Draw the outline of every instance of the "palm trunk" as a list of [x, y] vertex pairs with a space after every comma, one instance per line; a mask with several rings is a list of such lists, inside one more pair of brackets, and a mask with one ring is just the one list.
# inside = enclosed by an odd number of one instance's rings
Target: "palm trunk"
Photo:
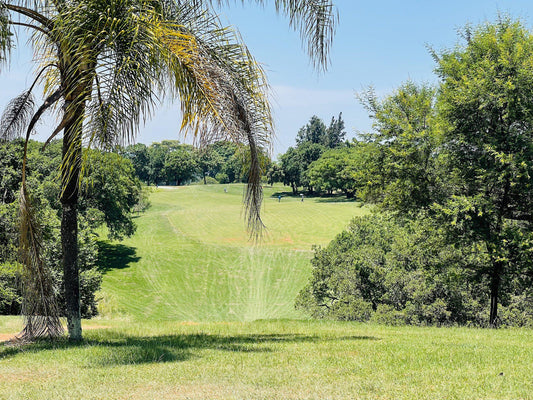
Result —
[[80, 306], [79, 283], [78, 250], [77, 207], [77, 203], [62, 203], [61, 237], [63, 256], [63, 275], [65, 294], [67, 325], [68, 332], [70, 340], [81, 340], [82, 336]]
[[65, 294], [67, 325], [70, 340], [82, 340], [80, 302], [78, 252], [78, 232], [77, 209], [79, 193], [78, 183], [81, 165], [81, 117], [84, 111], [83, 103], [74, 110], [76, 115], [66, 128], [63, 141], [62, 189], [61, 200], [62, 207], [61, 238], [63, 258], [63, 275]]

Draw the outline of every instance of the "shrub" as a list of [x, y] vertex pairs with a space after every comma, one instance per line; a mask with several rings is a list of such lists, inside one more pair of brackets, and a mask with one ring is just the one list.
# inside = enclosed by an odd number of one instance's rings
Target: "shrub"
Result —
[[[342, 320], [372, 321], [385, 324], [444, 325], [462, 325], [483, 326], [487, 324], [488, 310], [488, 294], [485, 289], [487, 284], [478, 272], [483, 261], [472, 249], [447, 245], [442, 233], [431, 219], [424, 216], [414, 220], [403, 221], [386, 214], [377, 214], [354, 219], [346, 231], [342, 232], [326, 248], [316, 247], [312, 261], [312, 275], [309, 283], [299, 294], [296, 300], [296, 307], [304, 310], [316, 318], [332, 318]], [[533, 297], [519, 281], [507, 282], [518, 295], [502, 299], [501, 323], [505, 325], [524, 326], [533, 326]]]

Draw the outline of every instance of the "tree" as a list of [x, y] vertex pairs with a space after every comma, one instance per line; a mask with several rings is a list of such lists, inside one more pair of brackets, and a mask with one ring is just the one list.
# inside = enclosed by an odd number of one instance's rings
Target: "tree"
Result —
[[207, 146], [204, 148], [199, 150], [198, 157], [198, 164], [200, 171], [201, 169], [204, 184], [207, 184], [207, 176], [210, 176], [214, 178], [220, 169], [224, 161], [221, 155], [214, 150], [211, 146]]
[[[42, 57], [35, 82], [44, 79], [46, 97], [41, 107], [33, 111], [33, 86], [10, 103], [2, 119], [0, 133], [2, 138], [10, 138], [25, 131], [26, 141], [43, 113], [48, 110], [58, 111], [60, 122], [51, 134], [50, 139], [63, 131], [63, 143], [61, 189], [62, 219], [61, 230], [63, 263], [67, 305], [67, 323], [70, 339], [81, 340], [77, 235], [77, 210], [84, 138], [89, 143], [111, 149], [118, 143], [135, 136], [140, 121], [149, 116], [157, 100], [166, 94], [179, 96], [184, 128], [188, 127], [203, 140], [223, 134], [250, 147], [250, 155], [248, 172], [249, 182], [245, 198], [249, 229], [258, 233], [262, 225], [259, 213], [261, 201], [261, 168], [258, 156], [261, 149], [270, 142], [271, 118], [264, 73], [231, 29], [225, 29], [211, 11], [213, 4], [221, 5], [224, 1], [159, 1], [119, 0], [108, 1], [84, 0], [74, 2], [63, 0], [32, 1], [0, 0], [0, 60], [7, 60], [10, 53], [14, 28], [20, 25], [32, 30], [34, 38], [31, 43]], [[331, 2], [312, 0], [299, 2], [278, 0], [274, 2], [279, 11], [289, 16], [292, 26], [299, 29], [308, 41], [309, 54], [317, 66], [325, 68], [335, 20]], [[25, 258], [25, 267], [36, 276], [47, 276], [38, 251], [36, 220], [32, 216], [24, 172], [22, 178], [22, 241]], [[29, 338], [41, 334], [41, 329], [32, 325], [36, 321], [52, 334], [57, 334], [60, 326], [52, 308], [42, 309], [46, 302], [38, 301], [25, 310], [27, 321], [25, 332]], [[52, 298], [49, 289], [35, 297]]]
[[298, 194], [298, 188], [301, 184], [301, 177], [303, 172], [301, 160], [300, 155], [296, 149], [290, 146], [286, 153], [283, 154], [280, 158], [281, 167], [283, 176], [283, 184], [291, 187], [293, 194]]
[[324, 145], [328, 142], [328, 136], [326, 127], [321, 119], [314, 114], [310, 119], [308, 123], [298, 131], [296, 139], [297, 146], [301, 145], [307, 142]]
[[438, 209], [450, 228], [451, 237], [482, 249], [487, 259], [486, 267], [479, 272], [488, 277], [491, 302], [489, 324], [496, 327], [498, 321], [498, 304], [501, 300], [501, 287], [513, 276], [526, 276], [532, 273], [531, 249], [533, 214], [533, 101], [533, 35], [520, 23], [501, 16], [496, 23], [488, 23], [475, 28], [466, 27], [462, 33], [467, 42], [462, 46], [434, 55], [438, 64], [437, 72], [442, 82], [439, 97], [439, 107], [449, 124], [445, 137], [448, 163], [447, 171], [451, 179], [450, 196]]
[[332, 117], [330, 124], [326, 131], [326, 137], [325, 146], [331, 148], [335, 148], [340, 146], [344, 143], [346, 134], [344, 121], [342, 119], [342, 112], [340, 112], [338, 118]]
[[268, 184], [272, 185], [277, 182], [283, 182], [284, 178], [283, 171], [281, 166], [280, 163], [276, 162], [272, 162], [268, 170], [266, 175]]
[[[79, 227], [78, 239], [80, 279], [80, 311], [83, 318], [89, 318], [97, 314], [97, 292], [103, 276], [96, 261], [101, 254], [96, 242], [101, 225], [106, 225], [107, 236], [115, 240], [132, 234], [135, 228], [133, 213], [142, 196], [139, 182], [135, 176], [131, 162], [115, 153], [106, 153], [90, 149], [85, 155], [90, 159], [85, 163], [88, 169], [81, 184], [78, 221]], [[39, 221], [39, 230], [42, 236], [41, 256], [51, 275], [51, 281], [54, 292], [58, 295], [58, 306], [61, 316], [65, 315], [65, 300], [63, 282], [61, 271], [60, 212], [61, 206], [59, 200], [60, 189], [59, 176], [62, 148], [60, 141], [53, 141], [42, 151], [43, 143], [29, 141], [28, 146], [27, 169], [27, 182], [32, 194], [32, 205]], [[13, 197], [7, 201], [0, 201], [0, 313], [16, 315], [21, 311], [21, 293], [19, 285], [22, 276], [18, 259], [18, 214], [17, 199]], [[13, 156], [22, 154], [24, 143], [20, 139], [0, 144], [0, 158], [15, 161], [13, 168], [20, 174], [22, 159]], [[17, 193], [20, 187], [20, 179], [2, 181], [13, 186], [0, 188], [10, 193]]]
[[137, 177], [146, 184], [150, 184], [149, 169], [149, 165], [150, 160], [147, 145], [140, 143], [136, 143], [138, 144], [129, 145], [124, 148], [121, 152], [122, 156], [123, 156], [131, 161]]
[[87, 171], [81, 182], [81, 197], [79, 203], [79, 211], [85, 215], [91, 210], [98, 210], [102, 215], [102, 221], [108, 229], [108, 238], [119, 239], [130, 236], [135, 232], [132, 211], [142, 197], [140, 181], [136, 178], [134, 168], [131, 161], [116, 153], [105, 153], [94, 150], [87, 150], [86, 155]]
[[[419, 324], [470, 324], [478, 326], [483, 323], [483, 300], [479, 290], [480, 282], [475, 279], [475, 272], [465, 267], [476, 263], [476, 256], [466, 247], [454, 246], [447, 243], [442, 230], [430, 219], [424, 218], [401, 220], [389, 214], [381, 213], [353, 219], [346, 230], [338, 235], [326, 248], [317, 247], [311, 261], [312, 275], [309, 283], [298, 295], [296, 304], [316, 317], [366, 321], [371, 319], [377, 322]], [[519, 325], [518, 321], [512, 321], [512, 325]]]
[[165, 159], [164, 166], [165, 174], [167, 178], [167, 182], [176, 182], [176, 185], [179, 186], [186, 182], [191, 180], [199, 171], [198, 164], [198, 158], [192, 146], [188, 145], [181, 145], [180, 147], [168, 153]]
[[354, 197], [357, 193], [359, 197], [364, 196], [372, 190], [373, 186], [372, 182], [376, 176], [374, 167], [377, 163], [378, 150], [374, 143], [358, 142], [354, 142], [348, 146], [331, 149], [323, 153], [320, 158], [309, 165], [307, 172], [307, 176], [309, 180], [309, 184], [319, 190], [324, 190], [331, 194], [334, 190], [339, 190], [345, 193], [348, 198]]
[[359, 97], [373, 120], [373, 132], [364, 136], [366, 142], [374, 144], [379, 150], [373, 163], [368, 164], [368, 181], [373, 183], [373, 200], [379, 202], [382, 208], [399, 213], [410, 213], [417, 214], [421, 208], [426, 209], [443, 196], [442, 179], [442, 170], [439, 159], [443, 138], [443, 124], [440, 120], [436, 106], [436, 89], [426, 85], [418, 85], [412, 82], [407, 82], [402, 85], [392, 94], [382, 99], [377, 98], [372, 88]]

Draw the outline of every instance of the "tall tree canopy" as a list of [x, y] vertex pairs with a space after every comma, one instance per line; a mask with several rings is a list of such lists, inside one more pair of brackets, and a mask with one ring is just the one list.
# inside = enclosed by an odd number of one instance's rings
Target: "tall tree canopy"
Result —
[[[32, 31], [31, 43], [39, 64], [33, 85], [9, 104], [0, 124], [0, 138], [9, 139], [22, 134], [29, 138], [37, 122], [45, 111], [55, 111], [59, 116], [59, 123], [50, 134], [50, 139], [63, 131], [62, 188], [61, 193], [62, 215], [61, 231], [65, 289], [67, 304], [67, 323], [70, 339], [81, 339], [79, 303], [77, 232], [77, 205], [84, 143], [97, 145], [106, 148], [135, 137], [140, 122], [149, 116], [159, 100], [166, 97], [177, 98], [181, 104], [182, 127], [199, 136], [200, 142], [226, 137], [249, 146], [250, 150], [246, 207], [250, 229], [256, 233], [262, 226], [259, 214], [262, 195], [260, 186], [261, 164], [258, 155], [262, 149], [269, 146], [271, 134], [271, 116], [264, 73], [233, 30], [223, 26], [213, 12], [213, 7], [228, 3], [222, 0], [159, 1], [123, 0], [0, 0], [0, 60], [8, 63], [15, 30], [20, 25]], [[275, 9], [289, 17], [291, 25], [302, 33], [312, 60], [319, 69], [326, 67], [336, 16], [329, 0], [274, 0]], [[37, 222], [33, 219], [23, 173], [21, 197], [23, 222], [22, 241], [25, 264], [34, 277], [47, 275], [39, 253]], [[59, 327], [53, 308], [42, 309], [47, 302], [28, 302], [24, 312], [27, 317], [26, 334], [31, 337], [43, 333], [57, 334]], [[44, 103], [34, 111], [33, 91], [38, 81], [44, 83]], [[50, 298], [50, 290], [44, 290], [34, 297]], [[250, 1], [262, 5], [264, 0]]]
[[[409, 308], [425, 297], [416, 307], [427, 316], [441, 314], [440, 323], [471, 323], [487, 325], [531, 323], [533, 267], [533, 54], [533, 34], [518, 21], [501, 16], [496, 22], [462, 30], [464, 42], [452, 49], [434, 53], [440, 84], [436, 90], [410, 83], [401, 86], [395, 93], [380, 100], [371, 92], [365, 96], [365, 102], [374, 120], [374, 132], [366, 136], [369, 158], [351, 159], [358, 166], [363, 166], [366, 171], [367, 199], [379, 203], [382, 209], [393, 211], [398, 234], [391, 235], [396, 229], [392, 225], [383, 231], [368, 228], [377, 223], [366, 219], [355, 220], [348, 232], [335, 240], [325, 252], [317, 250], [313, 280], [300, 299], [306, 307], [324, 307], [344, 318], [356, 314], [368, 318], [392, 306], [394, 311], [410, 313]], [[425, 276], [428, 291], [418, 291], [426, 285], [419, 280], [413, 287], [413, 297], [403, 304], [391, 302], [402, 284], [390, 272], [404, 279], [411, 271]], [[336, 153], [328, 153], [311, 167], [311, 178], [316, 179], [318, 174], [341, 169]], [[368, 293], [364, 287], [368, 276], [379, 292]], [[409, 237], [416, 238], [421, 232], [425, 233], [402, 249]], [[400, 263], [396, 265], [392, 257], [399, 257]], [[408, 281], [417, 282], [415, 275]]]
[[473, 243], [485, 250], [488, 258], [487, 268], [483, 271], [490, 279], [490, 324], [496, 326], [501, 285], [514, 276], [532, 273], [531, 255], [533, 212], [533, 72], [533, 34], [520, 23], [501, 16], [496, 23], [483, 25], [474, 29], [467, 27], [463, 33], [466, 43], [450, 51], [435, 54], [438, 64], [437, 72], [442, 81], [439, 97], [439, 105], [444, 118], [449, 122], [449, 128], [445, 132], [446, 151], [449, 162], [450, 196], [441, 210], [453, 228], [453, 237], [460, 241]]

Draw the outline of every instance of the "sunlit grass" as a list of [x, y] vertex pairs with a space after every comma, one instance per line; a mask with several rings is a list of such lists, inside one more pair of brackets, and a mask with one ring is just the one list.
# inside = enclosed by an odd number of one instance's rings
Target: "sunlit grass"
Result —
[[[0, 346], [0, 399], [408, 399], [533, 399], [533, 331], [524, 329], [496, 330], [452, 328], [391, 327], [341, 322], [279, 319], [301, 317], [293, 308], [294, 296], [308, 278], [312, 244], [325, 244], [346, 225], [352, 216], [365, 212], [355, 203], [329, 199], [285, 197], [280, 201], [271, 195], [284, 188], [267, 188], [263, 215], [269, 230], [261, 244], [249, 243], [241, 216], [242, 185], [216, 186], [161, 189], [152, 196], [152, 208], [137, 219], [139, 228], [136, 235], [122, 243], [101, 243], [106, 256], [101, 260], [106, 271], [100, 303], [103, 316], [83, 323], [84, 341], [75, 345], [65, 340], [53, 342], [45, 341], [22, 347]], [[0, 317], [0, 340], [5, 340], [21, 329], [21, 317]]]
[[161, 188], [151, 195], [152, 207], [137, 219], [138, 230], [135, 236], [119, 244], [110, 244], [108, 252], [118, 251], [119, 256], [109, 264], [101, 295], [100, 310], [104, 316], [123, 315], [140, 320], [148, 319], [194, 321], [251, 321], [256, 319], [302, 317], [293, 307], [296, 295], [306, 282], [310, 269], [309, 262], [314, 244], [326, 244], [347, 225], [351, 218], [367, 211], [354, 202], [329, 202], [319, 198], [305, 198], [284, 196], [280, 202], [273, 194], [287, 189], [281, 186], [266, 187], [263, 213], [266, 231], [259, 243], [250, 242], [242, 215], [243, 185], [200, 185], [175, 188]]
[[[85, 322], [85, 342], [76, 345], [65, 342], [40, 343], [21, 349], [0, 346], [0, 399], [240, 399], [531, 399], [533, 391], [533, 342], [530, 330], [488, 330], [457, 328], [390, 327], [326, 321], [295, 321], [279, 320], [229, 323], [147, 322], [126, 323], [122, 321], [101, 319]], [[10, 328], [11, 319], [3, 317], [0, 321], [0, 333]]]

